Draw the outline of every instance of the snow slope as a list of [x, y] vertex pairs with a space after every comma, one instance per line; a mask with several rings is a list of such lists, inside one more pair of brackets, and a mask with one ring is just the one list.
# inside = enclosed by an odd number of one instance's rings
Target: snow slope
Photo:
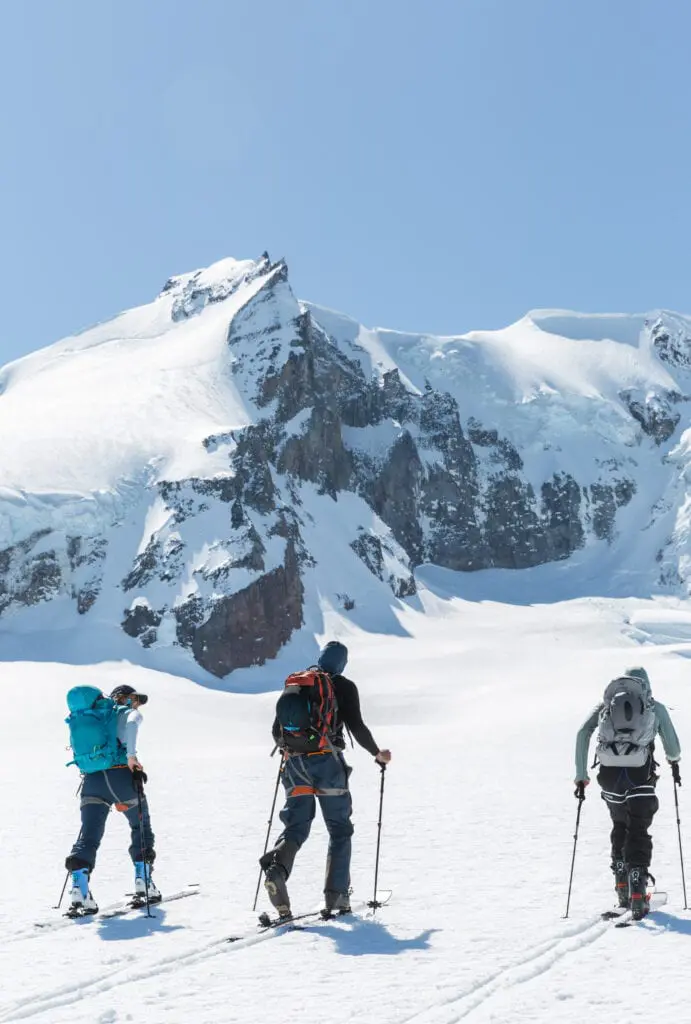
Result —
[[[467, 569], [570, 560], [563, 592], [619, 595], [686, 594], [691, 577], [688, 397], [691, 393], [691, 319], [664, 310], [644, 315], [590, 315], [538, 310], [503, 330], [443, 338], [367, 328], [340, 314], [295, 299], [283, 264], [257, 260], [227, 260], [170, 280], [156, 300], [0, 369], [0, 634], [13, 656], [30, 657], [37, 636], [44, 656], [67, 643], [77, 660], [121, 657], [209, 682], [277, 656], [291, 638], [304, 649], [324, 626], [323, 607], [350, 610], [353, 626], [392, 627], [414, 587], [410, 569], [427, 561]], [[231, 636], [238, 653], [224, 651], [225, 623], [256, 622], [255, 636]], [[267, 608], [289, 591], [289, 612], [276, 630]]]
[[[685, 1021], [690, 993], [686, 957], [691, 915], [683, 911], [671, 780], [666, 765], [661, 772], [653, 870], [670, 903], [639, 926], [620, 933], [599, 920], [598, 912], [611, 903], [607, 813], [592, 785], [582, 815], [570, 921], [563, 921], [576, 804], [572, 796], [574, 732], [611, 676], [635, 662], [647, 665], [658, 697], [667, 703], [684, 745], [691, 729], [682, 638], [641, 646], [643, 627], [658, 640], [684, 622], [685, 606], [677, 601], [581, 599], [560, 604], [500, 604], [501, 586], [470, 601], [457, 596], [462, 576], [429, 568], [420, 574], [419, 598], [427, 615], [403, 610], [399, 638], [363, 632], [335, 610], [326, 614], [326, 635], [338, 635], [351, 646], [350, 672], [360, 685], [365, 715], [379, 743], [395, 753], [386, 777], [380, 885], [393, 889], [392, 902], [373, 919], [361, 911], [352, 921], [313, 925], [301, 932], [256, 938], [251, 906], [276, 769], [269, 757], [273, 693], [233, 695], [122, 662], [85, 665], [15, 663], [7, 665], [0, 766], [4, 828], [0, 854], [0, 1021], [102, 1024], [244, 1024], [317, 1017], [326, 1024], [432, 1024], [590, 1021], [594, 1024], [627, 1024], [633, 1018]], [[36, 932], [33, 921], [61, 920], [52, 907], [63, 881], [62, 860], [77, 830], [76, 770], [65, 768], [64, 692], [74, 682], [92, 682], [106, 689], [125, 680], [150, 693], [141, 744], [158, 843], [157, 881], [166, 892], [199, 881], [200, 895], [159, 909], [153, 922], [141, 916], [71, 923], [55, 931]], [[376, 836], [379, 773], [367, 754], [352, 750], [355, 835], [353, 878], [356, 902], [370, 898]], [[103, 906], [130, 886], [124, 823], [111, 816], [93, 887]], [[325, 853], [324, 829], [318, 821], [290, 880], [295, 909], [310, 909], [319, 903]], [[684, 842], [689, 843], [685, 787], [680, 792]], [[276, 686], [274, 671], [256, 669], [257, 683]], [[245, 932], [253, 937], [232, 946], [221, 940]]]

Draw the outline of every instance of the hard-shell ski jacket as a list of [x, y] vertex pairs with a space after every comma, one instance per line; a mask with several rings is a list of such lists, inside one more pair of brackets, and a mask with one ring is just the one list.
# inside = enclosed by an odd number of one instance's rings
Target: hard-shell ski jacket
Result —
[[[578, 732], [576, 744], [576, 780], [588, 780], [589, 776], [587, 771], [588, 751], [591, 736], [598, 726], [600, 713], [604, 707], [604, 703], [600, 702], [585, 721]], [[656, 725], [655, 733], [659, 733], [667, 759], [671, 761], [679, 760], [681, 756], [681, 750], [679, 740], [668, 711], [665, 705], [656, 700], [654, 706]]]

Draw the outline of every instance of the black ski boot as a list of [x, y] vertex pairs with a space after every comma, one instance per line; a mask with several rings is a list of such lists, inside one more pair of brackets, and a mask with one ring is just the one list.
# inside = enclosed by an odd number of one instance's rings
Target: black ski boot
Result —
[[321, 913], [322, 918], [326, 920], [335, 916], [344, 916], [352, 913], [350, 902], [350, 896], [349, 892], [341, 892], [327, 889], [324, 894], [325, 898], [325, 906]]
[[612, 863], [612, 868], [615, 878], [615, 889], [619, 908], [629, 908], [630, 903], [629, 898], [629, 875], [628, 866], [624, 860], [617, 860]]
[[289, 895], [286, 887], [287, 875], [285, 868], [279, 863], [273, 861], [265, 870], [265, 876], [264, 885], [271, 902], [277, 911], [280, 918], [288, 920], [292, 918]]
[[633, 920], [640, 920], [648, 914], [649, 910], [649, 897], [647, 890], [648, 873], [645, 867], [630, 867], [628, 877], [630, 905]]

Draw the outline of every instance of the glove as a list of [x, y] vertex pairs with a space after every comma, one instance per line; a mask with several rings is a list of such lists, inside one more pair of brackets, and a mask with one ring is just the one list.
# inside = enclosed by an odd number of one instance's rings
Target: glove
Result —
[[681, 781], [678, 760], [670, 762], [673, 778], [675, 785], [681, 786]]
[[135, 788], [139, 789], [148, 781], [148, 777], [146, 772], [142, 769], [138, 768], [134, 768], [132, 771], [132, 777]]
[[585, 788], [589, 783], [590, 780], [577, 780], [575, 784], [575, 788], [574, 793], [575, 798], [581, 801], [585, 799]]

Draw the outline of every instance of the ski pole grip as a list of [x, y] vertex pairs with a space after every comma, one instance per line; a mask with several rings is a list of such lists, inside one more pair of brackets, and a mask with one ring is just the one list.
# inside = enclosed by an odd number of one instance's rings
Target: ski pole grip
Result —
[[678, 760], [670, 762], [674, 783], [676, 785], [681, 786], [681, 781]]
[[585, 785], [583, 781], [578, 781], [576, 785], [574, 793], [575, 798], [581, 801], [585, 800]]

